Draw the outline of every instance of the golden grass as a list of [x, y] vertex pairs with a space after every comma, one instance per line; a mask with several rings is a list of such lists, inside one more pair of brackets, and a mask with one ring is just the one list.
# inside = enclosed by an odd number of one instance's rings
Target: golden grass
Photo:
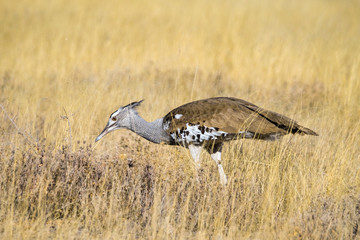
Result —
[[[287, 1], [204, 1], [94, 1], [90, 0], [68, 1], [12, 1], [0, 0], [0, 7], [0, 173], [0, 238], [5, 239], [144, 239], [226, 239], [342, 239], [359, 238], [360, 206], [360, 80], [360, 5], [358, 1]], [[145, 98], [140, 114], [150, 121], [162, 116], [174, 107], [189, 101], [214, 96], [231, 96], [245, 99], [265, 108], [287, 115], [319, 133], [319, 137], [288, 136], [278, 142], [242, 141], [227, 144], [223, 153], [223, 165], [229, 177], [229, 185], [225, 189], [219, 185], [217, 169], [209, 157], [204, 154], [200, 184], [194, 178], [194, 164], [184, 148], [154, 145], [125, 130], [112, 133], [95, 145], [93, 141], [104, 126], [110, 113], [121, 105]]]

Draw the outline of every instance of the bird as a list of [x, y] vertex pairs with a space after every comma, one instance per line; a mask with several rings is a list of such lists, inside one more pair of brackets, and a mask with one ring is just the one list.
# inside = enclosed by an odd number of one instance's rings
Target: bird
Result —
[[132, 131], [151, 142], [158, 144], [179, 145], [189, 149], [191, 157], [194, 159], [197, 170], [201, 167], [200, 162], [200, 155], [203, 149], [208, 152], [217, 165], [221, 184], [226, 185], [228, 181], [221, 162], [221, 158], [222, 148], [225, 142], [240, 139], [256, 139], [270, 141], [278, 140], [283, 136], [287, 134], [294, 134], [318, 136], [317, 133], [310, 129], [299, 125], [296, 121], [278, 113], [263, 109], [251, 103], [241, 99], [229, 97], [214, 97], [190, 102], [180, 106], [172, 110], [163, 117], [150, 122], [143, 119], [138, 113], [137, 109], [144, 100], [137, 101], [121, 107], [111, 114], [109, 119], [105, 127], [94, 141], [97, 142], [107, 134], [118, 129], [124, 128]]

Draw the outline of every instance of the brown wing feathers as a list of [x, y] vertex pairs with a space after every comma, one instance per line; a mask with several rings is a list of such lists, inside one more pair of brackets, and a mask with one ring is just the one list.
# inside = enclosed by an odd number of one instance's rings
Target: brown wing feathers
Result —
[[270, 111], [260, 108], [254, 105], [249, 105], [245, 107], [247, 107], [255, 112], [265, 119], [273, 124], [277, 127], [286, 131], [294, 134], [297, 133], [302, 134], [313, 135], [318, 136], [318, 134], [310, 129], [302, 126], [297, 123], [296, 121], [289, 118], [283, 115]]
[[[164, 123], [170, 120], [170, 123], [168, 133], [175, 131], [179, 128], [186, 127], [186, 124], [197, 124], [209, 127], [219, 128], [219, 130], [229, 133], [237, 133], [240, 131], [248, 131], [256, 134], [265, 136], [277, 133], [281, 135], [289, 133], [296, 133], [313, 135], [317, 135], [315, 132], [298, 124], [293, 120], [280, 114], [262, 109], [253, 104], [243, 100], [234, 98], [218, 97], [220, 98], [211, 98], [188, 103], [177, 108], [168, 113], [164, 118]], [[182, 117], [175, 118], [177, 114]]]

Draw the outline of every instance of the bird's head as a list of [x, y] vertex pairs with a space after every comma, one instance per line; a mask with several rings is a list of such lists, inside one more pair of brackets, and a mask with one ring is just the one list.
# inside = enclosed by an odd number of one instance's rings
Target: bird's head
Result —
[[138, 113], [137, 114], [136, 107], [137, 107], [144, 101], [142, 100], [137, 102], [133, 102], [125, 106], [121, 107], [117, 110], [111, 114], [107, 124], [104, 129], [98, 136], [95, 141], [96, 142], [98, 141], [107, 134], [112, 131], [122, 128], [126, 128], [130, 129], [132, 120]]

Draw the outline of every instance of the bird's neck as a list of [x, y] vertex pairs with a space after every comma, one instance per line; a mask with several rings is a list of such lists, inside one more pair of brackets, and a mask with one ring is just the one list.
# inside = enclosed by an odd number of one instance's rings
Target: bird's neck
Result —
[[138, 115], [137, 114], [132, 117], [130, 129], [130, 130], [136, 133], [142, 137], [152, 142], [157, 143], [162, 143], [160, 142], [168, 143], [170, 142], [170, 138], [163, 129], [162, 125], [163, 121], [163, 118], [160, 118], [152, 122], [148, 122]]

